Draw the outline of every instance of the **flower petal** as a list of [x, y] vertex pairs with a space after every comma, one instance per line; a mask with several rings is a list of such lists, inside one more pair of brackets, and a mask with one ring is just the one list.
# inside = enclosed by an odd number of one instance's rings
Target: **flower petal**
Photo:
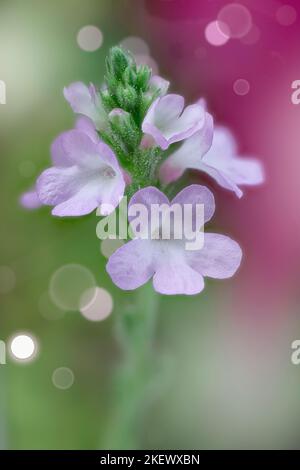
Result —
[[137, 288], [146, 283], [154, 274], [154, 269], [152, 263], [152, 256], [151, 243], [146, 240], [137, 239], [130, 241], [118, 249], [111, 255], [107, 264], [106, 269], [112, 280], [119, 288], [126, 290], [132, 290]]
[[39, 199], [35, 188], [23, 193], [20, 198], [20, 204], [25, 208], [31, 210], [36, 209], [42, 206], [43, 205], [41, 201]]
[[63, 145], [63, 143], [65, 132], [63, 132], [55, 138], [56, 139], [52, 142], [50, 151], [51, 155], [51, 159], [54, 166], [59, 167], [65, 167], [72, 166], [72, 162], [69, 157]]
[[232, 177], [225, 173], [224, 170], [220, 170], [207, 164], [202, 161], [199, 165], [196, 166], [198, 167], [193, 169], [197, 169], [206, 173], [210, 176], [222, 187], [229, 190], [234, 192], [235, 193], [237, 197], [241, 198], [243, 194], [243, 191], [239, 188], [235, 182]]
[[37, 186], [38, 196], [43, 204], [57, 206], [52, 210], [53, 215], [66, 216], [78, 216], [88, 214], [101, 204], [105, 204], [106, 206], [101, 213], [106, 215], [113, 211], [118, 204], [123, 195], [125, 184], [122, 174], [107, 175], [101, 170], [91, 172], [89, 169], [83, 169], [75, 166], [64, 168], [51, 168], [43, 172], [37, 181]]
[[243, 193], [238, 185], [252, 185], [261, 184], [264, 180], [264, 173], [262, 164], [257, 159], [239, 157], [237, 154], [237, 147], [234, 139], [230, 131], [222, 127], [216, 127], [211, 148], [204, 156], [201, 162], [198, 166], [199, 169], [205, 172], [215, 179], [222, 187], [234, 191], [239, 198]]
[[174, 94], [169, 94], [155, 100], [150, 107], [145, 117], [142, 125], [142, 129], [146, 134], [150, 134], [155, 140], [157, 144], [164, 150], [168, 148], [171, 143], [179, 141], [188, 138], [204, 125], [204, 110], [202, 106], [198, 104], [190, 105], [183, 112], [184, 100], [182, 96]]
[[213, 138], [213, 117], [206, 111], [204, 124], [202, 128], [189, 138], [184, 141], [180, 148], [170, 155], [168, 159], [163, 164], [160, 169], [160, 177], [165, 183], [169, 183], [179, 178], [187, 168], [195, 168], [199, 169], [203, 155], [205, 155], [211, 147]]
[[250, 185], [254, 185], [261, 184], [264, 180], [264, 172], [262, 163], [258, 160], [250, 158], [240, 157], [242, 158], [235, 158], [231, 159], [226, 168], [226, 170], [233, 178], [236, 184]]
[[[158, 205], [167, 204], [169, 207], [169, 200], [165, 194], [155, 187], [149, 186], [138, 191], [134, 194], [130, 200], [128, 207], [128, 219], [131, 224], [134, 219], [138, 218], [140, 223], [138, 229], [140, 237], [145, 237], [147, 233], [149, 238], [151, 231], [155, 231], [157, 227], [154, 227], [154, 221], [151, 220], [151, 216], [152, 214], [151, 209], [154, 205]], [[144, 211], [140, 211], [139, 205], [143, 207]], [[135, 236], [138, 236], [135, 229], [133, 232]], [[159, 225], [159, 220], [156, 221]]]
[[213, 143], [209, 153], [205, 155], [211, 160], [214, 160], [215, 157], [219, 161], [220, 156], [224, 159], [228, 158], [232, 158], [232, 156], [237, 154], [237, 144], [235, 139], [232, 133], [229, 129], [222, 126], [216, 126], [214, 130]]
[[128, 208], [135, 204], [143, 204], [147, 209], [150, 213], [152, 204], [169, 204], [169, 200], [165, 194], [161, 192], [157, 187], [149, 186], [138, 191], [134, 194], [130, 200]]
[[117, 160], [113, 152], [108, 145], [98, 139], [96, 144], [89, 136], [81, 131], [74, 129], [64, 133], [61, 138], [61, 145], [71, 164], [86, 168], [95, 169], [103, 167], [105, 164], [110, 166], [119, 172], [120, 170]]
[[184, 294], [187, 295], [194, 295], [200, 293], [204, 287], [204, 281], [203, 276], [189, 266], [185, 263], [176, 264], [170, 262], [159, 267], [153, 278], [153, 285], [155, 290], [161, 294], [170, 295]]
[[51, 146], [51, 158], [54, 166], [63, 167], [72, 166], [74, 162], [70, 157], [64, 146], [64, 141], [68, 135], [67, 133], [76, 130], [88, 136], [93, 143], [97, 144], [100, 140], [93, 123], [90, 119], [84, 116], [81, 116], [76, 120], [75, 129], [61, 133], [53, 142]]
[[46, 205], [55, 205], [65, 201], [76, 194], [80, 180], [80, 170], [75, 166], [62, 168], [54, 167], [47, 169], [38, 177], [36, 186], [38, 196], [41, 202]]
[[237, 242], [226, 236], [213, 233], [204, 233], [204, 244], [203, 248], [197, 251], [191, 251], [186, 253], [190, 266], [204, 276], [221, 279], [231, 277], [239, 267], [242, 259], [242, 252], [240, 247]]
[[155, 75], [150, 78], [149, 83], [150, 91], [155, 92], [159, 92], [159, 96], [164, 96], [167, 92], [170, 84], [171, 83], [158, 75]]
[[64, 88], [64, 95], [66, 99], [69, 103], [74, 112], [80, 114], [84, 115], [91, 119], [94, 123], [97, 129], [101, 129], [106, 126], [105, 113], [101, 101], [95, 90], [94, 86], [92, 84], [89, 88], [84, 84], [80, 82], [75, 82]]
[[181, 204], [179, 205], [191, 204], [193, 207], [193, 219], [196, 215], [196, 204], [204, 204], [204, 221], [205, 223], [211, 219], [215, 211], [215, 202], [214, 197], [211, 191], [207, 187], [195, 184], [194, 184], [185, 188], [177, 194], [175, 198], [171, 202], [171, 204]]
[[81, 131], [90, 137], [90, 138], [94, 143], [98, 143], [99, 141], [99, 136], [91, 119], [85, 116], [80, 116], [76, 121], [75, 128]]
[[55, 206], [52, 211], [52, 215], [63, 217], [68, 216], [80, 216], [89, 214], [93, 211], [98, 207], [99, 203], [97, 199], [97, 193], [94, 187], [92, 192], [87, 185], [77, 192], [74, 196]]

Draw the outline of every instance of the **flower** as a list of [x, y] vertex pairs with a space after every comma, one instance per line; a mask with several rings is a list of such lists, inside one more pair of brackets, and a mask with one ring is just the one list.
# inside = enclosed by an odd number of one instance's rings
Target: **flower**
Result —
[[149, 134], [153, 137], [157, 145], [164, 150], [168, 148], [170, 144], [183, 140], [191, 136], [204, 125], [205, 112], [203, 106], [198, 103], [188, 106], [184, 110], [184, 97], [174, 94], [169, 94], [158, 98], [150, 106], [142, 124], [142, 129], [144, 133]]
[[88, 87], [81, 82], [75, 82], [64, 88], [64, 96], [69, 103], [72, 109], [75, 113], [80, 114], [86, 116], [91, 119], [95, 126], [97, 130], [105, 129], [107, 125], [107, 119], [105, 111], [102, 104], [101, 99], [95, 88], [96, 87], [92, 84]]
[[[204, 287], [204, 276], [221, 279], [231, 277], [239, 267], [242, 257], [242, 253], [238, 244], [227, 236], [211, 233], [204, 233], [204, 246], [198, 250], [188, 251], [185, 246], [185, 239], [165, 239], [135, 238], [116, 250], [109, 259], [106, 269], [114, 283], [120, 288], [126, 290], [133, 290], [144, 284], [153, 277], [153, 285], [155, 290], [160, 293], [169, 295], [180, 294], [192, 295], [201, 292]], [[193, 210], [193, 224], [194, 222], [196, 204], [204, 204], [204, 222], [210, 220], [215, 210], [214, 196], [206, 187], [198, 185], [191, 185], [184, 189], [172, 200], [171, 204], [179, 204], [182, 208], [183, 204], [192, 204]], [[134, 204], [143, 204], [148, 210], [148, 214], [150, 214], [152, 204], [170, 204], [168, 198], [155, 187], [147, 187], [136, 192], [130, 201], [129, 208]]]
[[37, 181], [37, 191], [39, 199], [43, 204], [56, 206], [52, 211], [52, 215], [63, 216], [78, 216], [90, 213], [101, 204], [111, 205], [111, 209], [101, 207], [100, 211], [102, 215], [106, 215], [116, 207], [123, 195], [125, 184], [122, 172], [113, 151], [104, 143], [100, 141], [91, 122], [86, 118], [82, 118], [77, 121], [76, 129], [64, 132], [53, 142], [51, 150], [53, 166], [42, 173]]
[[171, 154], [161, 167], [160, 172], [160, 177], [166, 184], [179, 178], [187, 168], [196, 169], [204, 172], [211, 176], [219, 185], [234, 192], [239, 198], [244, 194], [238, 185], [256, 185], [264, 182], [264, 174], [262, 165], [258, 160], [251, 158], [247, 158], [238, 156], [236, 143], [230, 131], [223, 127], [216, 127], [213, 131], [213, 121], [211, 116], [206, 111], [205, 124], [202, 129], [184, 142], [178, 150]]

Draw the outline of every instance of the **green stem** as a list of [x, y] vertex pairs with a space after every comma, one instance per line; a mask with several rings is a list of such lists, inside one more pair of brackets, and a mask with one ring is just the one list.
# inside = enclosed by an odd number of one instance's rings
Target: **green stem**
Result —
[[111, 420], [107, 431], [105, 447], [111, 449], [137, 449], [139, 445], [137, 438], [139, 422], [146, 409], [150, 387], [155, 377], [154, 339], [159, 296], [153, 289], [152, 284], [148, 284], [137, 290], [135, 294], [135, 304], [129, 312], [122, 312], [118, 323], [118, 335], [123, 351], [123, 360], [117, 371], [113, 394], [114, 400]]

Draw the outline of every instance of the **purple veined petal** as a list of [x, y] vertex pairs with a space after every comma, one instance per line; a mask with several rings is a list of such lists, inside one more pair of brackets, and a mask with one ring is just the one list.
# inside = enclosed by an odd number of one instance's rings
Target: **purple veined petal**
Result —
[[[133, 229], [132, 225], [137, 218], [139, 219], [140, 223], [138, 228], [139, 236], [146, 236], [147, 233], [150, 238], [150, 231], [153, 231], [159, 228], [154, 226], [155, 223], [160, 223], [160, 220], [155, 221], [151, 219], [152, 213], [152, 207], [155, 205], [160, 206], [164, 204], [169, 206], [169, 200], [165, 194], [155, 187], [149, 186], [138, 191], [134, 194], [130, 200], [128, 207], [128, 220], [132, 229]], [[133, 231], [136, 237], [138, 235], [134, 229]]]
[[76, 194], [77, 187], [81, 182], [79, 167], [73, 166], [71, 167], [52, 167], [43, 171], [39, 177], [38, 177], [36, 185], [38, 197], [43, 204], [48, 205], [56, 205], [66, 200]]
[[187, 168], [201, 169], [201, 161], [203, 157], [209, 150], [212, 144], [213, 138], [213, 133], [214, 129], [212, 116], [206, 112], [205, 117], [204, 124], [202, 128], [189, 138], [184, 141], [180, 148], [170, 155], [160, 168], [160, 177], [163, 182], [169, 183], [179, 178]]
[[195, 184], [193, 184], [181, 190], [171, 202], [171, 204], [179, 204], [183, 206], [186, 204], [191, 204], [193, 207], [193, 216], [194, 218], [196, 213], [195, 210], [196, 204], [204, 204], [204, 223], [208, 222], [212, 217], [215, 211], [215, 202], [214, 197], [211, 191], [207, 187]]
[[62, 135], [61, 144], [71, 164], [92, 169], [102, 168], [104, 164], [111, 166], [116, 172], [120, 173], [118, 162], [113, 152], [110, 147], [100, 140], [95, 144], [88, 135], [78, 130], [74, 129], [66, 132]]
[[120, 203], [124, 195], [125, 185], [125, 181], [122, 172], [118, 173], [112, 182], [108, 181], [104, 185], [102, 179], [102, 186], [99, 186], [97, 190], [98, 194], [98, 214], [104, 216], [108, 215], [116, 209]]
[[93, 121], [89, 118], [85, 116], [80, 116], [76, 121], [75, 127], [76, 129], [81, 131], [90, 137], [90, 138], [94, 143], [98, 143], [100, 139], [98, 134], [95, 128]]
[[110, 147], [106, 144], [104, 142], [100, 141], [97, 145], [97, 150], [103, 162], [110, 166], [118, 173], [122, 174], [122, 170], [121, 170], [117, 159], [114, 153]]
[[29, 210], [33, 210], [39, 208], [43, 205], [41, 201], [39, 199], [35, 188], [32, 188], [32, 189], [25, 192], [20, 196], [20, 204], [25, 208]]
[[124, 290], [134, 290], [147, 282], [152, 277], [154, 273], [152, 251], [152, 244], [147, 240], [138, 239], [130, 241], [118, 249], [111, 255], [107, 264], [106, 269], [112, 280], [118, 287]]
[[204, 281], [203, 276], [193, 269], [187, 264], [183, 262], [179, 264], [169, 263], [158, 268], [153, 278], [153, 286], [156, 291], [162, 294], [169, 295], [179, 295], [177, 294], [194, 295], [200, 293], [204, 288]]
[[73, 129], [63, 133], [61, 139], [61, 145], [66, 155], [67, 155], [71, 165], [76, 165], [93, 168], [99, 164], [99, 160], [97, 150], [97, 144], [86, 134], [79, 130]]
[[185, 254], [186, 253], [184, 241], [182, 240], [161, 240], [159, 241], [152, 241], [153, 247], [153, 261], [155, 272], [153, 279], [153, 285], [155, 290], [161, 294], [170, 295], [184, 294], [187, 295], [194, 295], [202, 291], [204, 287], [204, 283], [203, 276], [192, 268], [189, 264]]
[[185, 252], [190, 266], [204, 276], [220, 279], [228, 278], [233, 276], [239, 267], [242, 259], [242, 251], [237, 242], [226, 236], [213, 233], [204, 233], [204, 244], [203, 248], [197, 251], [193, 251]]
[[51, 159], [54, 166], [59, 167], [68, 167], [73, 165], [73, 164], [69, 157], [64, 148], [63, 143], [65, 132], [63, 132], [55, 138], [51, 145], [50, 151], [51, 155]]
[[100, 130], [106, 126], [106, 116], [101, 101], [96, 92], [95, 88], [92, 84], [88, 87], [84, 84], [80, 82], [75, 82], [64, 88], [64, 95], [66, 99], [75, 113], [84, 115], [91, 119], [95, 125], [96, 128]]
[[170, 144], [188, 138], [203, 126], [205, 114], [203, 108], [198, 104], [190, 105], [183, 112], [184, 104], [184, 100], [182, 96], [173, 94], [169, 94], [155, 100], [150, 107], [146, 115], [142, 124], [142, 129], [144, 133], [149, 134], [154, 138], [157, 144], [164, 150], [168, 148]]
[[143, 204], [150, 212], [152, 204], [169, 204], [169, 200], [166, 195], [157, 188], [153, 186], [151, 186], [141, 189], [134, 194], [130, 200], [128, 208], [135, 204]]
[[61, 217], [70, 216], [81, 216], [89, 214], [93, 211], [98, 207], [99, 203], [97, 199], [97, 193], [94, 187], [94, 191], [89, 190], [88, 186], [86, 186], [80, 190], [73, 196], [58, 204], [52, 209], [52, 215]]
[[75, 129], [70, 130], [62, 133], [56, 137], [52, 143], [50, 152], [53, 165], [59, 167], [65, 167], [72, 166], [74, 163], [70, 157], [64, 146], [65, 135], [69, 132], [76, 130], [88, 136], [93, 143], [97, 144], [100, 140], [94, 125], [92, 121], [88, 117], [82, 116], [76, 120]]
[[159, 91], [159, 96], [164, 96], [167, 92], [169, 88], [170, 84], [171, 83], [158, 75], [154, 75], [150, 78], [149, 83], [150, 91], [155, 92]]

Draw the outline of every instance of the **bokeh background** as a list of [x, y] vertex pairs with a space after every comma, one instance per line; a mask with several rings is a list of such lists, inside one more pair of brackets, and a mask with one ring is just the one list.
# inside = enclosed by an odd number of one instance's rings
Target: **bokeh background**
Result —
[[[78, 80], [102, 85], [104, 70], [104, 59], [110, 47], [123, 41], [141, 60], [149, 63], [172, 83], [172, 91], [183, 94], [189, 102], [204, 96], [217, 122], [229, 126], [237, 137], [241, 153], [256, 155], [265, 163], [266, 182], [263, 186], [246, 190], [242, 200], [215, 186], [211, 180], [191, 173], [191, 180], [206, 183], [216, 195], [217, 211], [211, 227], [238, 240], [244, 251], [243, 264], [234, 279], [220, 282], [207, 280], [205, 292], [195, 297], [160, 297], [155, 350], [167, 365], [160, 393], [155, 394], [139, 426], [138, 435], [141, 448], [177, 449], [254, 448], [298, 448], [300, 435], [300, 368], [291, 363], [291, 342], [300, 337], [299, 301], [300, 257], [299, 216], [300, 182], [300, 107], [291, 103], [291, 83], [300, 78], [300, 9], [297, 1], [247, 0], [235, 2], [245, 8], [225, 12], [234, 38], [214, 26], [223, 7], [233, 2], [218, 0], [52, 0], [0, 0], [0, 79], [6, 83], [6, 104], [0, 104], [1, 187], [0, 339], [6, 343], [6, 365], [0, 365], [0, 447], [4, 449], [98, 449], [104, 446], [108, 419], [113, 405], [111, 400], [114, 370], [122, 357], [114, 333], [115, 318], [131, 306], [135, 296], [124, 294], [114, 286], [105, 271], [106, 260], [96, 235], [97, 216], [93, 214], [83, 218], [61, 220], [51, 217], [48, 207], [28, 212], [19, 205], [19, 196], [33, 185], [36, 177], [50, 162], [49, 149], [54, 136], [73, 126], [73, 115], [61, 93], [65, 85]], [[80, 290], [80, 280], [105, 288], [105, 308], [112, 313], [104, 321], [91, 321], [78, 311], [65, 312], [58, 305], [61, 299], [72, 304], [74, 291]], [[10, 355], [11, 339], [23, 332], [33, 338], [39, 348], [31, 360], [23, 362]], [[78, 266], [69, 278], [63, 268], [69, 264]], [[99, 29], [95, 34], [83, 29], [88, 24]]]

